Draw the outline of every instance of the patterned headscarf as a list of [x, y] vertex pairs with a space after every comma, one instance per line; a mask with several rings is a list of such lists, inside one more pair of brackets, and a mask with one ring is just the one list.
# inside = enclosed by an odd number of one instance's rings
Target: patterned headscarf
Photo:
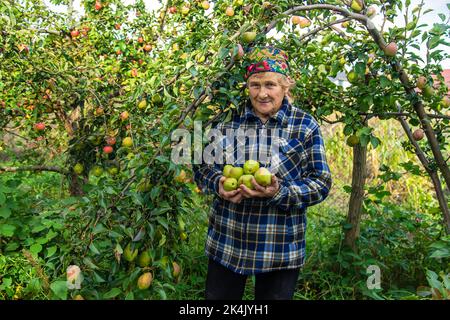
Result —
[[251, 64], [247, 66], [246, 70], [245, 79], [247, 79], [253, 74], [263, 72], [276, 72], [287, 76], [289, 72], [288, 57], [286, 53], [280, 49], [269, 46], [265, 47], [254, 47], [250, 48], [247, 54], [247, 57]]

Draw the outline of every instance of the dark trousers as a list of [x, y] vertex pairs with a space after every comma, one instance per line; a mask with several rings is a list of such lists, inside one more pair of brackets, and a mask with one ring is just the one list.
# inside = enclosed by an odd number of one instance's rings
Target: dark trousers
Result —
[[[211, 259], [209, 259], [206, 283], [206, 292], [205, 296], [206, 300], [241, 300], [243, 295], [247, 278], [247, 275], [237, 274]], [[299, 273], [299, 269], [288, 269], [286, 270], [279, 270], [255, 275], [255, 300], [291, 300], [293, 296], [295, 289]]]

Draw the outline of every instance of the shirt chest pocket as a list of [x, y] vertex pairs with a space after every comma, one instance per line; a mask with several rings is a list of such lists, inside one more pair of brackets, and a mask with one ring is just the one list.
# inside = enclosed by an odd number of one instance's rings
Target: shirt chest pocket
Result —
[[300, 179], [307, 162], [307, 154], [303, 144], [300, 139], [289, 139], [287, 143], [281, 146], [280, 151], [280, 171], [282, 178], [289, 179]]

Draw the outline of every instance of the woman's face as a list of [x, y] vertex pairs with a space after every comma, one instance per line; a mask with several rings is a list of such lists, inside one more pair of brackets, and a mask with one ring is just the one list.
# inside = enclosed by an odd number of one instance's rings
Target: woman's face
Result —
[[281, 81], [282, 75], [275, 72], [263, 72], [261, 73], [257, 73], [250, 76], [247, 82], [251, 103], [257, 116], [267, 118], [276, 113], [280, 109], [284, 97], [289, 89], [281, 86]]

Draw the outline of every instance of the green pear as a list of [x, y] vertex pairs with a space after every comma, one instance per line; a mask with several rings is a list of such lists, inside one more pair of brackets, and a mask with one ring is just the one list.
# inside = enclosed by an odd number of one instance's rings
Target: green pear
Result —
[[138, 260], [138, 265], [143, 268], [149, 266], [151, 262], [151, 257], [148, 252], [149, 251], [144, 251], [139, 255]]
[[84, 171], [84, 167], [81, 163], [77, 163], [74, 167], [73, 169], [75, 173], [79, 175]]
[[426, 85], [422, 91], [422, 94], [424, 98], [429, 99], [435, 94], [435, 90], [430, 86]]
[[244, 43], [248, 43], [253, 42], [256, 37], [257, 33], [255, 32], [244, 32], [242, 35], [242, 39]]
[[349, 136], [346, 141], [347, 145], [351, 147], [355, 146], [360, 143], [360, 140], [358, 136], [354, 134], [350, 136]]
[[226, 178], [230, 177], [230, 172], [233, 167], [232, 165], [225, 165], [223, 171], [223, 176], [228, 177]]
[[244, 174], [244, 172], [243, 168], [239, 167], [232, 167], [230, 171], [229, 178], [233, 178], [237, 180], [236, 181]]
[[128, 244], [124, 250], [123, 253], [123, 257], [124, 257], [126, 261], [131, 262], [137, 257], [138, 253], [138, 249], [134, 249], [134, 251], [131, 247], [131, 244]]
[[261, 168], [257, 170], [254, 176], [257, 183], [262, 186], [267, 186], [271, 185], [272, 177], [272, 175], [268, 169], [264, 168]]
[[361, 4], [357, 0], [353, 0], [351, 4], [351, 7], [354, 11], [359, 12], [363, 9]]
[[238, 181], [234, 178], [227, 178], [224, 182], [223, 184], [224, 190], [228, 192], [231, 191], [236, 190], [238, 185], [237, 182]]
[[350, 83], [355, 83], [358, 77], [358, 76], [355, 71], [351, 71], [347, 74], [347, 78]]
[[245, 176], [246, 175], [252, 175], [258, 170], [260, 166], [258, 162], [254, 160], [249, 160], [245, 162], [243, 168]]
[[152, 274], [149, 272], [145, 272], [147, 273], [142, 274], [138, 279], [137, 285], [140, 290], [145, 290], [149, 288], [152, 282], [153, 278]]
[[253, 176], [254, 175], [248, 174], [243, 174], [238, 181], [238, 185], [239, 187], [242, 183], [243, 184], [248, 188], [252, 190], [256, 189], [255, 188], [252, 182]]
[[92, 174], [97, 177], [100, 177], [103, 173], [103, 168], [99, 166], [94, 166], [92, 169]]

